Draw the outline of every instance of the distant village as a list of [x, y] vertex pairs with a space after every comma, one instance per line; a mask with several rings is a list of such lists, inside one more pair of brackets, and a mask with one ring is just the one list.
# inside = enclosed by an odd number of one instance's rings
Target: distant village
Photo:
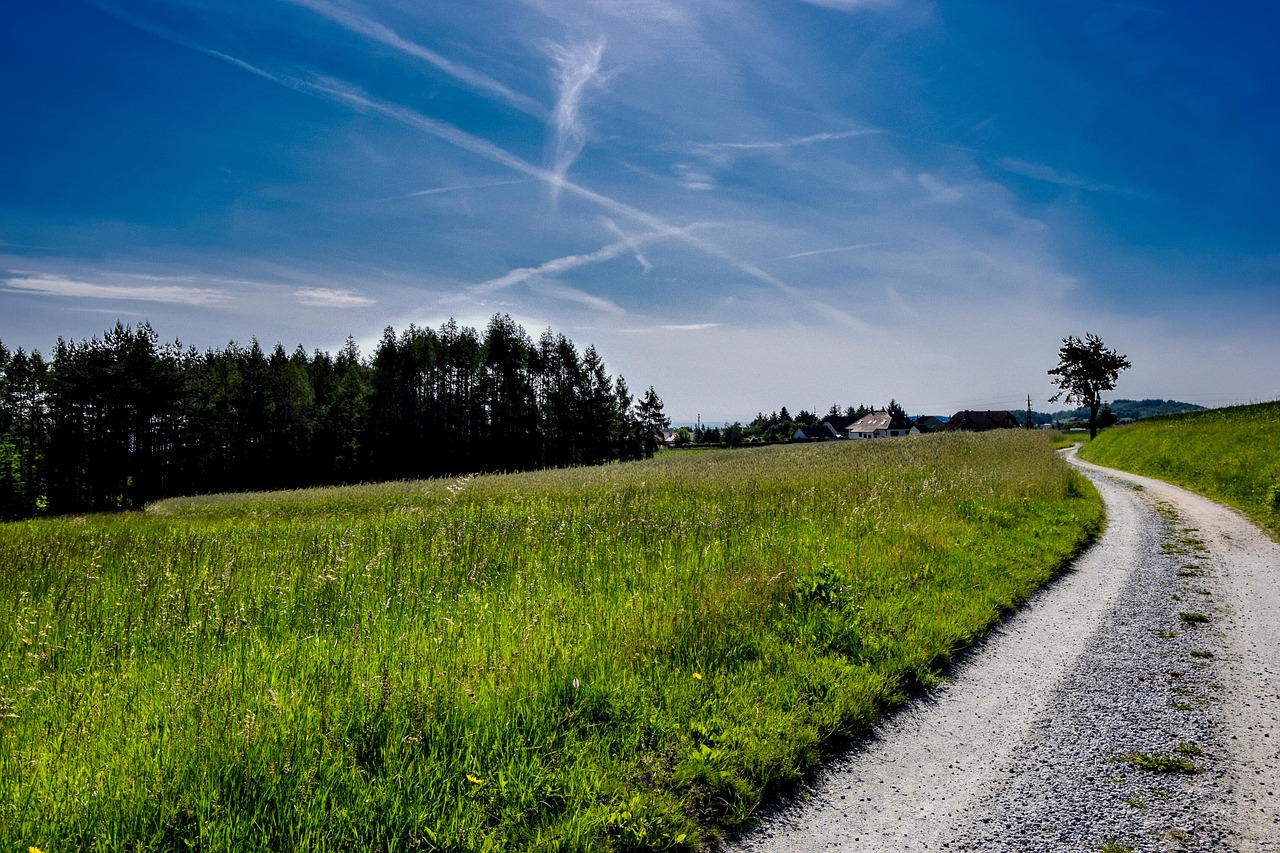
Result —
[[759, 414], [749, 425], [733, 424], [721, 427], [681, 427], [664, 431], [664, 441], [669, 446], [677, 447], [697, 444], [723, 444], [732, 445], [787, 441], [863, 440], [900, 437], [941, 432], [981, 432], [999, 429], [1030, 428], [1037, 425], [1007, 410], [962, 410], [947, 418], [930, 415], [911, 417], [892, 401], [888, 408], [879, 410], [862, 407], [839, 414], [834, 409], [822, 419], [803, 411], [793, 419], [785, 408], [771, 415]]
[[[1026, 428], [1070, 430], [1087, 426], [1087, 410], [1063, 411], [1051, 414], [1031, 411], [985, 410], [961, 410], [948, 418], [931, 415], [911, 417], [893, 400], [886, 408], [852, 407], [842, 410], [834, 405], [824, 417], [803, 410], [793, 417], [785, 407], [771, 414], [760, 413], [748, 424], [737, 423], [713, 426], [700, 423], [664, 430], [664, 442], [669, 447], [700, 445], [732, 446], [797, 441], [863, 440], [945, 432], [982, 432], [991, 430]], [[1140, 418], [1200, 409], [1198, 405], [1162, 399], [1118, 400], [1103, 406], [1099, 413], [1099, 426], [1104, 427]]]

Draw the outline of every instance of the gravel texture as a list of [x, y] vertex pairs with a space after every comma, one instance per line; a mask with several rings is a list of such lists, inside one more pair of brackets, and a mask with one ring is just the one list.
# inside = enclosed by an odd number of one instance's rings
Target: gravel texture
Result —
[[[766, 810], [758, 822], [724, 847], [734, 851], [909, 850], [1280, 851], [1280, 608], [1280, 547], [1235, 513], [1170, 485], [1075, 462], [1095, 482], [1107, 505], [1107, 531], [1063, 577], [1038, 594], [959, 664], [948, 683], [883, 722], [871, 737], [834, 762], [794, 801]], [[1139, 762], [1185, 760], [1195, 772], [1144, 769]]]

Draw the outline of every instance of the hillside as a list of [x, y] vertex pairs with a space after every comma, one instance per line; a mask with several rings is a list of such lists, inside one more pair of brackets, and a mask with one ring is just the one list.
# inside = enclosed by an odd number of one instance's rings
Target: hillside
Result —
[[[1110, 407], [1118, 418], [1128, 420], [1136, 420], [1167, 415], [1204, 410], [1204, 407], [1194, 404], [1162, 399], [1146, 399], [1138, 401], [1126, 399], [1111, 401]], [[1061, 410], [1048, 415], [1045, 422], [1059, 422], [1071, 420], [1088, 421], [1089, 411], [1085, 406], [1072, 410]]]
[[1105, 465], [1166, 480], [1237, 507], [1280, 539], [1280, 401], [1268, 403], [1200, 411], [1156, 418], [1106, 430], [1080, 451], [1080, 457]]

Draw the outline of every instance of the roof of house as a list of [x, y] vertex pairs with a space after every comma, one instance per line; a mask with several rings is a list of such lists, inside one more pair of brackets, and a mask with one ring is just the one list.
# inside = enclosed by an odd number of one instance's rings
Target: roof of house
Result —
[[824, 422], [837, 432], [846, 432], [855, 423], [860, 419], [852, 416], [831, 416], [826, 418]]
[[909, 420], [901, 416], [893, 414], [887, 411], [880, 411], [870, 413], [857, 421], [848, 428], [849, 432], [868, 433], [895, 430], [909, 431], [913, 425]]
[[813, 439], [824, 439], [837, 438], [838, 434], [826, 423], [810, 426], [799, 426], [793, 436], [794, 438]]
[[941, 429], [948, 431], [984, 431], [1008, 428], [1017, 428], [1022, 425], [1015, 415], [1006, 410], [996, 410], [978, 411], [964, 410], [955, 414]]

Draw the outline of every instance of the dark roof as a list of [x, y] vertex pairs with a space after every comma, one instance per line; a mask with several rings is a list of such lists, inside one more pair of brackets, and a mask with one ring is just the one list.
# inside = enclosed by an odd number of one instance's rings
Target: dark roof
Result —
[[837, 438], [838, 434], [826, 423], [810, 426], [800, 425], [793, 436], [797, 434], [804, 439], [826, 439]]
[[941, 429], [947, 431], [987, 431], [996, 429], [1019, 428], [1022, 424], [1015, 415], [1006, 410], [996, 410], [978, 411], [964, 410], [955, 414]]
[[859, 418], [852, 416], [836, 416], [834, 417], [827, 417], [824, 422], [837, 432], [846, 432], [851, 425], [857, 422]]
[[938, 416], [924, 415], [914, 419], [913, 424], [923, 432], [932, 432], [940, 430], [947, 422], [947, 420]]

